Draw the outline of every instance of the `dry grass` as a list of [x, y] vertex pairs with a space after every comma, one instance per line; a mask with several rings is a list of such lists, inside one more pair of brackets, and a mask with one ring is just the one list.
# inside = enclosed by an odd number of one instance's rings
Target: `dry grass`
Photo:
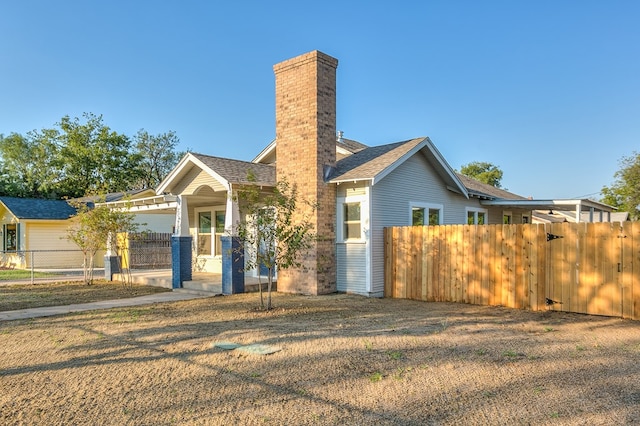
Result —
[[[516, 424], [585, 425], [633, 424], [640, 416], [640, 327], [633, 321], [553, 312], [536, 313], [493, 307], [366, 298], [344, 295], [312, 297], [275, 294], [273, 312], [256, 312], [257, 294], [249, 294], [140, 307], [96, 311], [56, 317], [0, 323], [0, 384], [0, 416], [6, 424], [146, 424], [215, 425], [219, 424], [330, 425]], [[282, 350], [271, 355], [254, 355], [211, 347], [217, 341], [279, 346]]]
[[134, 284], [126, 287], [122, 283], [97, 280], [91, 285], [86, 285], [80, 281], [70, 282], [58, 282], [14, 285], [6, 285], [0, 286], [0, 311], [7, 311], [39, 307], [68, 305], [73, 304], [134, 297], [166, 291], [170, 291], [170, 289]]

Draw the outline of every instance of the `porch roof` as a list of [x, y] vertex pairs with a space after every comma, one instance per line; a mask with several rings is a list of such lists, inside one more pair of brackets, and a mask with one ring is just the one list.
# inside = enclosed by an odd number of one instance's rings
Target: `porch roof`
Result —
[[[171, 188], [184, 177], [187, 172], [195, 166], [199, 168], [218, 182], [228, 190], [235, 184], [248, 184], [253, 183], [265, 186], [271, 186], [275, 185], [276, 179], [276, 173], [274, 165], [259, 164], [240, 160], [218, 157], [196, 153], [187, 153], [178, 164], [165, 178], [160, 184], [156, 191], [158, 195], [172, 192]], [[251, 182], [248, 178], [251, 173], [255, 178], [255, 182]]]
[[[260, 185], [271, 186], [276, 184], [276, 171], [274, 165], [263, 164], [206, 155], [194, 153], [193, 155], [201, 161], [205, 165], [228, 182], [232, 184], [244, 184], [255, 183]], [[251, 182], [248, 178], [250, 172], [255, 176], [256, 182]]]

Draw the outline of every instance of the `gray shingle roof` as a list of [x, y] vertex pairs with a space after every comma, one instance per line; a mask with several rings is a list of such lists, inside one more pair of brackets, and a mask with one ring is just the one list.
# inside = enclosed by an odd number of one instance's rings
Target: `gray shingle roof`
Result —
[[344, 138], [340, 141], [337, 141], [335, 145], [340, 146], [349, 151], [352, 153], [356, 153], [365, 149], [369, 147], [368, 146], [357, 141], [349, 139]]
[[470, 195], [482, 198], [499, 199], [513, 200], [522, 199], [527, 199], [527, 198], [507, 191], [503, 189], [497, 188], [491, 185], [483, 183], [459, 173], [456, 173], [458, 177], [467, 189]]
[[245, 184], [249, 183], [248, 176], [250, 170], [255, 176], [257, 184], [270, 185], [275, 185], [276, 181], [276, 171], [274, 166], [265, 164], [255, 163], [225, 158], [211, 156], [197, 153], [191, 153], [198, 159], [213, 171], [232, 184]]
[[334, 172], [331, 177], [331, 182], [372, 179], [385, 170], [426, 139], [422, 137], [414, 139], [385, 145], [364, 148], [353, 154], [338, 161]]
[[76, 214], [77, 210], [64, 200], [56, 200], [9, 197], [0, 197], [0, 202], [2, 202], [9, 211], [19, 219], [63, 220], [67, 219]]

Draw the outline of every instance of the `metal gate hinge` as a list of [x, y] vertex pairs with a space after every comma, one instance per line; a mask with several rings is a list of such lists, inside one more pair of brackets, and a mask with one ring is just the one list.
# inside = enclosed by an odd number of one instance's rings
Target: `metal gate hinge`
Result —
[[551, 234], [552, 233], [547, 233], [546, 236], [547, 234], [546, 240], [549, 241], [560, 238], [563, 238], [563, 236]]

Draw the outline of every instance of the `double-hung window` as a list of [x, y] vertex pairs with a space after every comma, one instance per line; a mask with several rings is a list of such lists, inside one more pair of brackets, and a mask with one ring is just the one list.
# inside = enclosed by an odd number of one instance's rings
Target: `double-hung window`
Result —
[[196, 214], [197, 218], [196, 252], [198, 256], [218, 256], [222, 255], [221, 238], [225, 231], [225, 214], [224, 210], [206, 209], [198, 209]]
[[467, 208], [467, 224], [472, 224], [483, 225], [488, 223], [487, 218], [487, 210], [478, 208]]
[[443, 223], [443, 205], [415, 203], [411, 203], [410, 211], [411, 215], [411, 223], [413, 226], [434, 225], [439, 225]]
[[368, 224], [368, 206], [367, 197], [362, 195], [355, 195], [342, 198], [338, 198], [337, 207], [337, 241], [344, 243], [360, 243], [366, 241]]
[[361, 240], [361, 203], [358, 202], [343, 203], [343, 240]]

